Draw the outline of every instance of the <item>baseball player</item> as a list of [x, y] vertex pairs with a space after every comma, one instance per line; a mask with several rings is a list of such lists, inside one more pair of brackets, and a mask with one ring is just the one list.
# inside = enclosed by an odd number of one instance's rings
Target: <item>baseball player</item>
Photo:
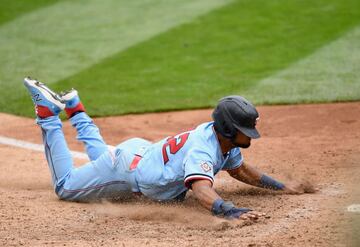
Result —
[[[254, 186], [275, 190], [280, 190], [290, 193], [304, 193], [301, 184], [295, 182], [284, 184], [262, 173], [244, 161], [241, 152], [241, 148], [249, 148], [252, 139], [261, 137], [255, 127], [259, 117], [257, 110], [249, 101], [239, 96], [229, 96], [221, 99], [213, 112], [212, 116], [214, 121], [204, 123], [191, 130], [164, 139], [155, 143], [139, 138], [134, 138], [126, 141], [113, 148], [107, 146], [100, 133], [98, 128], [87, 114], [76, 90], [58, 94], [49, 89], [45, 84], [27, 77], [24, 82], [34, 102], [37, 116], [36, 121], [41, 128], [46, 157], [51, 174], [55, 192], [60, 199], [71, 201], [87, 201], [105, 198], [122, 198], [136, 193], [157, 201], [184, 200], [187, 191], [191, 189], [201, 204], [215, 215], [231, 219], [235, 218], [250, 219], [264, 215], [251, 209], [237, 207], [232, 202], [223, 200], [213, 187], [214, 176], [221, 170], [225, 170], [233, 177], [238, 180]], [[77, 131], [77, 139], [83, 142], [90, 162], [78, 168], [74, 167], [72, 158], [62, 131], [62, 124], [58, 114], [64, 109], [72, 125]]]

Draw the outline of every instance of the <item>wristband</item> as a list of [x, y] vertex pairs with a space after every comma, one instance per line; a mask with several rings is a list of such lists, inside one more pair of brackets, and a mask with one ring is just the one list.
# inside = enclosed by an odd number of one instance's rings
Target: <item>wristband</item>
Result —
[[221, 207], [221, 206], [224, 202], [224, 200], [220, 199], [216, 199], [213, 203], [212, 208], [211, 210], [214, 215], [219, 215], [223, 213], [223, 211]]
[[225, 202], [223, 199], [216, 199], [213, 204], [211, 210], [214, 215], [223, 215], [228, 212], [232, 209], [235, 208], [234, 204], [232, 202], [228, 201]]
[[277, 181], [269, 176], [265, 175], [262, 175], [260, 181], [260, 185], [261, 187], [276, 190], [280, 190], [284, 189], [285, 185], [282, 183]]

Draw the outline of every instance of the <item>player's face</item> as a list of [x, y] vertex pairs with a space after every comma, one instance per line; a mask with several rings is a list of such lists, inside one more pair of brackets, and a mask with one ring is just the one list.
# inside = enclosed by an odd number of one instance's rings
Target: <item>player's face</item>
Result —
[[250, 147], [251, 143], [251, 138], [243, 134], [242, 132], [238, 131], [237, 135], [233, 143], [236, 146], [242, 148], [246, 148]]

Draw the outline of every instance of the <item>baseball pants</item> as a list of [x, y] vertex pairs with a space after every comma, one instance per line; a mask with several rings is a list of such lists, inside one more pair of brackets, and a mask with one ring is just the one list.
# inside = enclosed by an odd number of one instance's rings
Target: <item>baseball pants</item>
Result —
[[75, 201], [90, 201], [105, 198], [120, 198], [132, 196], [133, 192], [138, 192], [138, 188], [135, 177], [135, 170], [128, 169], [135, 156], [136, 151], [140, 146], [150, 143], [145, 140], [139, 138], [135, 138], [125, 142], [112, 149], [108, 147], [101, 136], [98, 128], [87, 114], [83, 112], [76, 115], [70, 119], [72, 126], [76, 128], [77, 132], [77, 139], [85, 145], [86, 152], [90, 160], [90, 162], [80, 167], [75, 167], [62, 130], [62, 123], [58, 116], [54, 116], [44, 119], [38, 119], [37, 122], [41, 127], [46, 158], [51, 173], [53, 185], [56, 193], [60, 199]]

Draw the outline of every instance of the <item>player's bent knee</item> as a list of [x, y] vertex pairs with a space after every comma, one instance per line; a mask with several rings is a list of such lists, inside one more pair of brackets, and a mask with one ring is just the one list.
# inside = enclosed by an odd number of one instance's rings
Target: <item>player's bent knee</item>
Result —
[[62, 187], [58, 188], [57, 189], [56, 187], [55, 192], [57, 196], [60, 200], [68, 200], [70, 199], [66, 196]]
[[56, 194], [60, 200], [69, 201], [80, 201], [79, 198], [78, 198], [76, 193], [70, 193], [62, 187], [60, 189], [55, 191], [56, 193]]
[[67, 190], [62, 187], [58, 190], [54, 191], [56, 192], [56, 194], [60, 200], [76, 202], [90, 202], [99, 201], [103, 198], [97, 194], [99, 193], [91, 193], [91, 191], [85, 191], [85, 192], [81, 190]]

